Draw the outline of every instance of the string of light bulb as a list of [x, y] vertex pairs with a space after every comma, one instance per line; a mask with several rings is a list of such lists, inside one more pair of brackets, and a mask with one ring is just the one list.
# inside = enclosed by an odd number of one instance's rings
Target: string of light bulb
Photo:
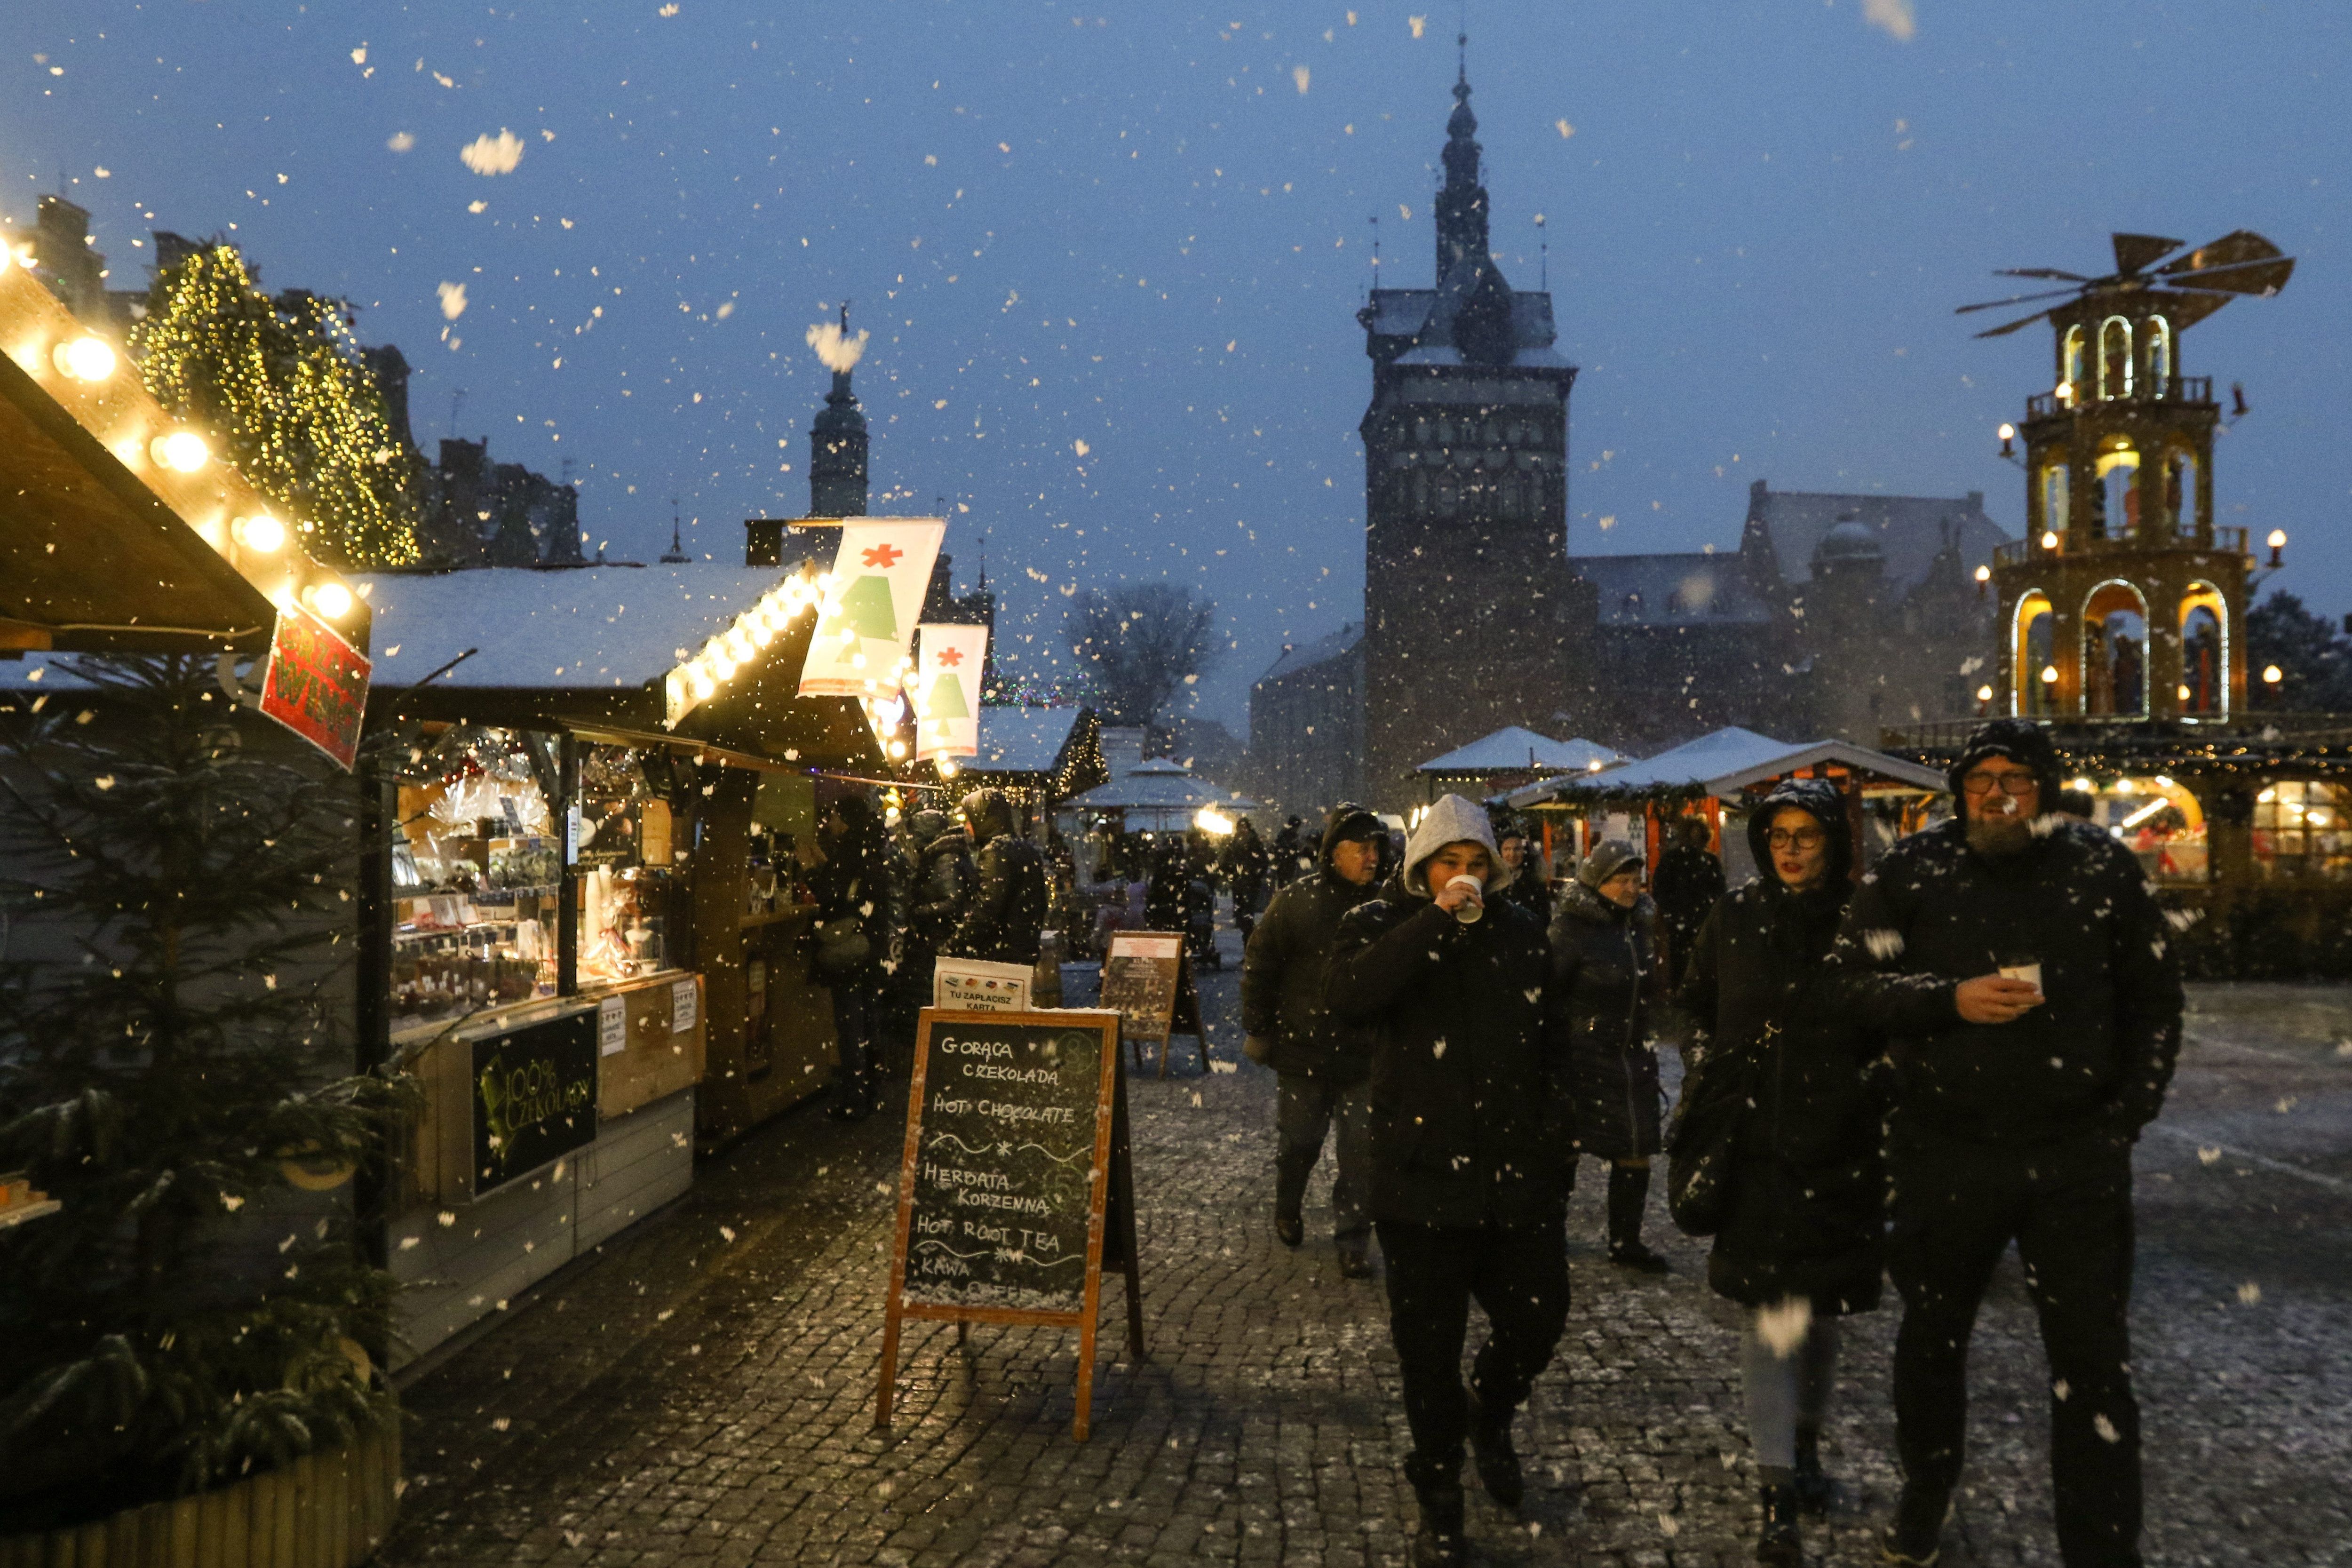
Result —
[[721, 688], [788, 628], [793, 621], [820, 605], [834, 579], [829, 571], [811, 577], [796, 574], [785, 579], [692, 654], [678, 649], [679, 662], [665, 676], [665, 727], [673, 728], [698, 706], [714, 698]]

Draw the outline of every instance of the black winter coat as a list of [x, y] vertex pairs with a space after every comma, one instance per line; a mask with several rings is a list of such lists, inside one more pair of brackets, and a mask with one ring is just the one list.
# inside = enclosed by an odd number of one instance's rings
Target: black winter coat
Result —
[[1326, 970], [1344, 914], [1378, 895], [1374, 888], [1348, 881], [1327, 865], [1321, 871], [1292, 882], [1277, 892], [1247, 942], [1241, 981], [1242, 1019], [1245, 1034], [1272, 1041], [1271, 1064], [1277, 1072], [1344, 1084], [1360, 1081], [1370, 1069], [1369, 1053], [1342, 1047], [1341, 1026], [1328, 1013], [1324, 999]]
[[911, 933], [924, 947], [933, 950], [951, 937], [977, 885], [967, 835], [952, 828], [939, 835], [919, 851], [910, 882], [909, 918]]
[[[2088, 1134], [2128, 1142], [2159, 1112], [2179, 1050], [2183, 994], [2170, 932], [2131, 851], [2090, 824], [2045, 817], [2032, 846], [2013, 856], [1991, 858], [1969, 848], [1958, 818], [1901, 839], [1861, 883], [1829, 960], [1839, 1002], [1857, 1021], [1889, 1036], [1895, 1118], [1963, 1142], [2021, 1146]], [[2039, 963], [2045, 1002], [2008, 1025], [1973, 1026], [1959, 1020], [1953, 997], [1958, 983], [2027, 959]]]
[[1747, 1100], [1727, 1183], [1729, 1210], [1716, 1234], [1708, 1265], [1709, 1284], [1720, 1294], [1751, 1307], [1801, 1295], [1823, 1316], [1870, 1310], [1879, 1301], [1883, 1187], [1878, 1159], [1881, 1087], [1873, 1070], [1879, 1042], [1838, 1010], [1822, 971], [1850, 888], [1842, 875], [1822, 893], [1790, 893], [1769, 871], [1725, 897], [1699, 930], [1679, 999], [1700, 1031], [1696, 1063], [1682, 1088], [1686, 1107], [1728, 1095]]
[[1574, 1171], [1563, 1062], [1556, 1032], [1546, 1028], [1545, 951], [1542, 928], [1508, 904], [1488, 904], [1484, 920], [1468, 925], [1392, 881], [1379, 897], [1343, 916], [1327, 973], [1326, 1002], [1341, 1024], [1361, 1026], [1343, 1037], [1350, 1049], [1370, 1050], [1372, 1122], [1372, 1215], [1378, 1221], [1427, 1226], [1516, 1227], [1561, 1223]]
[[888, 854], [876, 847], [862, 851], [845, 837], [823, 841], [828, 858], [808, 869], [805, 879], [815, 902], [815, 920], [821, 923], [856, 918], [869, 943], [867, 958], [846, 971], [819, 974], [816, 971], [814, 947], [811, 957], [813, 981], [829, 986], [870, 984], [882, 978], [884, 961], [890, 955], [892, 903], [891, 869]]
[[1650, 1037], [1650, 1009], [1662, 986], [1655, 908], [1645, 896], [1630, 910], [1613, 904], [1580, 881], [1571, 885], [1550, 928], [1549, 984], [1557, 1026], [1563, 1032], [1577, 1139], [1582, 1153], [1611, 1160], [1645, 1158], [1661, 1149], [1659, 1064]]
[[976, 892], [947, 950], [948, 955], [1000, 963], [1034, 964], [1038, 960], [1040, 935], [1048, 905], [1048, 891], [1043, 857], [1034, 844], [1008, 833], [994, 836], [975, 858]]

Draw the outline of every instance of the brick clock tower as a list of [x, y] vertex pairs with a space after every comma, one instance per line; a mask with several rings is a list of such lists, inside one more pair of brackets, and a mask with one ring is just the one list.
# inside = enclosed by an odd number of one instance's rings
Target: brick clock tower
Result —
[[2165, 262], [2182, 242], [2131, 233], [2112, 236], [2117, 271], [2095, 279], [2039, 268], [2021, 274], [2076, 281], [2064, 302], [1982, 335], [1996, 335], [2047, 318], [2054, 331], [2053, 390], [2032, 395], [2021, 430], [2003, 429], [2004, 451], [2021, 434], [2028, 480], [2026, 538], [1998, 547], [1992, 572], [2004, 631], [2000, 685], [1979, 693], [1992, 710], [2067, 722], [2104, 720], [2213, 721], [2242, 712], [2248, 693], [2243, 623], [2253, 557], [2246, 529], [2215, 525], [2212, 458], [2221, 414], [2210, 377], [2181, 374], [2179, 335], [2238, 295], [2270, 296], [2284, 284], [2294, 263], [2262, 237], [2242, 230]]
[[1444, 182], [1437, 195], [1435, 288], [1375, 290], [1359, 315], [1373, 365], [1373, 394], [1360, 427], [1366, 460], [1365, 782], [1375, 804], [1399, 809], [1414, 801], [1412, 769], [1422, 761], [1512, 723], [1551, 734], [1580, 706], [1568, 663], [1572, 637], [1591, 624], [1566, 559], [1568, 401], [1577, 371], [1557, 353], [1549, 294], [1512, 289], [1489, 251], [1489, 210], [1465, 72], [1457, 77], [1443, 155]]

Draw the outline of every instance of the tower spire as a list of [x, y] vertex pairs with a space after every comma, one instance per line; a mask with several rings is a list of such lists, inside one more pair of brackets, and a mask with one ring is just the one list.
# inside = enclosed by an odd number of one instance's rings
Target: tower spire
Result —
[[1483, 266], [1489, 252], [1487, 199], [1480, 181], [1481, 147], [1475, 139], [1477, 121], [1470, 106], [1471, 89], [1466, 79], [1466, 30], [1457, 40], [1461, 52], [1456, 82], [1452, 90], [1455, 104], [1447, 121], [1447, 138], [1441, 157], [1444, 180], [1436, 196], [1437, 273], [1441, 288], [1446, 276], [1461, 265]]

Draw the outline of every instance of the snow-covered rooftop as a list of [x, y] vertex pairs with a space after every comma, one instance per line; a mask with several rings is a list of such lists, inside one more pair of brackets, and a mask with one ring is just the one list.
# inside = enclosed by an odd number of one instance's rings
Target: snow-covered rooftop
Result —
[[785, 575], [777, 570], [688, 563], [645, 567], [497, 568], [426, 574], [390, 574], [357, 577], [374, 616], [373, 684], [381, 689], [410, 685], [471, 647], [478, 651], [436, 681], [436, 687], [510, 689], [638, 687], [656, 680], [759, 602]]
[[1537, 770], [1587, 772], [1597, 766], [1604, 769], [1628, 761], [1623, 754], [1580, 737], [1559, 742], [1521, 727], [1511, 725], [1420, 764], [1416, 771], [1426, 773], [1456, 774]]
[[1506, 798], [1512, 806], [1527, 806], [1549, 800], [1664, 794], [1694, 790], [1717, 797], [1734, 794], [1748, 785], [1788, 775], [1806, 767], [1832, 763], [1925, 790], [1942, 791], [1947, 784], [1942, 774], [1935, 770], [1843, 741], [1784, 742], [1736, 726], [1721, 729], [1670, 750], [1605, 772], [1546, 779], [1513, 792]]
[[979, 716], [978, 753], [964, 763], [966, 771], [1050, 774], [1057, 769], [1073, 731], [1087, 710], [1077, 707], [1022, 706], [982, 706]]

